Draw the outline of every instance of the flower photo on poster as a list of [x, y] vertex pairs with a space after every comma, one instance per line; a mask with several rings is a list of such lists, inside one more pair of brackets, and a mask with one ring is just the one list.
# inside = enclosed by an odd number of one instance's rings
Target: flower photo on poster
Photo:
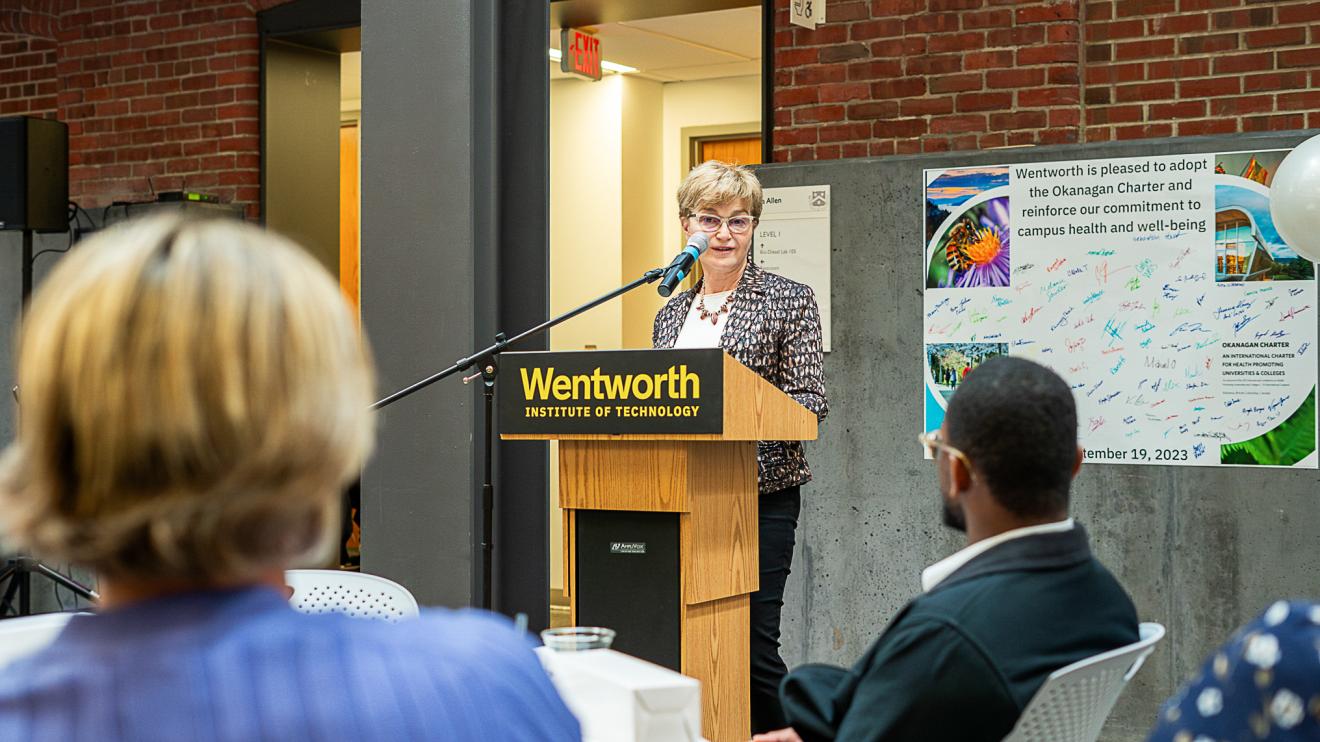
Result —
[[944, 171], [926, 185], [926, 238], [929, 255], [926, 288], [955, 288], [1004, 287], [1009, 285], [1011, 272], [1008, 185], [1008, 168], [997, 167], [965, 168]]
[[1009, 198], [1002, 196], [971, 205], [956, 215], [940, 234], [934, 246], [927, 278], [927, 288], [957, 288], [1006, 287], [1010, 285], [1011, 263], [1010, 257]]

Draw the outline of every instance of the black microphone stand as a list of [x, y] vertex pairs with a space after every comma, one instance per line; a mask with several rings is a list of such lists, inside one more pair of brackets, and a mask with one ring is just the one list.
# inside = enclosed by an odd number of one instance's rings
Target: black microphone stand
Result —
[[658, 280], [665, 274], [665, 269], [657, 268], [649, 271], [630, 283], [578, 307], [509, 338], [502, 332], [496, 334], [495, 343], [455, 362], [449, 367], [395, 392], [372, 404], [371, 409], [380, 409], [447, 377], [479, 365], [478, 372], [463, 379], [465, 385], [481, 377], [484, 387], [484, 415], [486, 435], [484, 441], [484, 476], [481, 499], [483, 517], [482, 554], [483, 586], [482, 608], [492, 608], [493, 520], [495, 493], [493, 481], [493, 443], [495, 434], [493, 422], [493, 408], [495, 384], [498, 374], [497, 356], [519, 341], [541, 333], [559, 324], [641, 286]]
[[[0, 618], [12, 611], [18, 616], [31, 615], [31, 577], [35, 575], [47, 578], [85, 600], [94, 601], [100, 597], [94, 590], [77, 582], [31, 557], [16, 556], [6, 559], [4, 568], [0, 570], [0, 582], [7, 581], [6, 589], [0, 600]], [[26, 315], [28, 302], [33, 286], [33, 231], [25, 228], [22, 232], [20, 303], [22, 313]], [[16, 401], [18, 397], [18, 386], [13, 389]], [[15, 596], [18, 600], [16, 611], [13, 605]]]

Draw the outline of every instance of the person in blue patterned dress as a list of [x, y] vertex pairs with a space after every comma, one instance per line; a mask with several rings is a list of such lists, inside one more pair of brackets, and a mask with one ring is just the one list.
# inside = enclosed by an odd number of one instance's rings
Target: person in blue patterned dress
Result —
[[1147, 742], [1295, 742], [1320, 740], [1320, 603], [1277, 601], [1254, 620], [1237, 631], [1226, 644], [1209, 657], [1196, 675], [1165, 703]]

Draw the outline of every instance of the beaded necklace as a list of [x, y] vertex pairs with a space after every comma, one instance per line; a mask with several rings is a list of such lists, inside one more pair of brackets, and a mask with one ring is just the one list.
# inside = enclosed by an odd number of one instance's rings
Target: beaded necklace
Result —
[[736, 290], [730, 292], [721, 306], [717, 309], [713, 311], [707, 309], [704, 303], [705, 294], [701, 294], [699, 298], [698, 309], [700, 320], [709, 320], [713, 326], [717, 324], [720, 316], [729, 312], [732, 300], [736, 294]]

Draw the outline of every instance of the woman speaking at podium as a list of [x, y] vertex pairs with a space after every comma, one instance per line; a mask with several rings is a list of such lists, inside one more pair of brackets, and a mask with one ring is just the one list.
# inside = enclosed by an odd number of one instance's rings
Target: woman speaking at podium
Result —
[[[747, 168], [711, 160], [692, 169], [677, 192], [680, 221], [686, 235], [706, 232], [710, 246], [699, 258], [703, 275], [694, 288], [673, 296], [655, 317], [652, 345], [657, 348], [721, 348], [824, 420], [828, 407], [823, 378], [822, 332], [817, 304], [811, 287], [760, 269], [747, 258], [764, 199], [758, 179]], [[779, 654], [780, 618], [784, 588], [790, 568], [801, 501], [800, 487], [812, 478], [800, 441], [762, 441], [758, 443], [760, 589], [750, 595], [751, 720], [753, 734], [784, 727], [786, 722], [778, 699], [778, 686], [787, 669]]]

